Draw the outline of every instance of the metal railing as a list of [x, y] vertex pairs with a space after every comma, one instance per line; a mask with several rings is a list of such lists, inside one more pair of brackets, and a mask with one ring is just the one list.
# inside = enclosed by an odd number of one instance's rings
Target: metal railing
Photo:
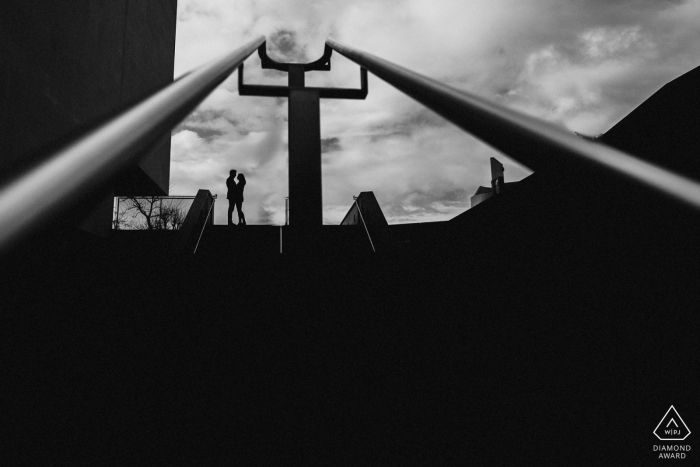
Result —
[[209, 190], [199, 189], [194, 199], [180, 228], [173, 239], [171, 245], [172, 251], [177, 255], [186, 255], [194, 254], [197, 250], [207, 224], [213, 223], [212, 212], [218, 195], [212, 195]]
[[289, 196], [285, 197], [285, 224], [283, 225], [289, 225]]
[[90, 196], [92, 191], [104, 186], [108, 181], [137, 161], [146, 149], [181, 121], [212, 91], [221, 83], [250, 55], [266, 40], [263, 35], [220, 58], [191, 71], [166, 87], [50, 156], [43, 163], [21, 175], [0, 189], [0, 250], [6, 249], [13, 241], [46, 224]]
[[202, 228], [200, 232], [194, 249], [192, 254], [196, 254], [199, 245], [201, 241], [202, 236], [206, 227], [208, 223], [218, 195], [213, 195], [211, 198], [211, 202], [207, 212], [207, 215], [204, 221]]
[[354, 196], [353, 195], [354, 202], [357, 207], [361, 220], [366, 232], [370, 242], [373, 252], [377, 253], [375, 248], [366, 223], [362, 214], [362, 212], [359, 204], [357, 200], [359, 198]]
[[700, 183], [600, 143], [589, 142], [565, 130], [547, 122], [528, 116], [469, 93], [454, 88], [368, 53], [340, 43], [329, 38], [325, 43], [333, 49], [476, 137], [536, 171], [580, 163], [624, 177], [700, 210]]

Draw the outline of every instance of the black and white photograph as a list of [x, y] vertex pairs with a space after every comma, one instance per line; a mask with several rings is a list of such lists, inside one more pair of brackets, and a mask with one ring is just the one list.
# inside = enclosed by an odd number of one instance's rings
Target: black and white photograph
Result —
[[11, 0], [0, 4], [0, 405], [5, 430], [0, 439], [0, 466], [156, 465], [323, 466], [697, 465], [699, 458], [700, 388], [700, 0]]

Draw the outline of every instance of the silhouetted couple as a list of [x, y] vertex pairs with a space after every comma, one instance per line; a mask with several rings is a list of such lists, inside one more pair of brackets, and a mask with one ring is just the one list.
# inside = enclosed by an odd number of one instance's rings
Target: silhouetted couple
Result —
[[[245, 216], [241, 208], [244, 199], [243, 197], [243, 193], [246, 182], [245, 176], [241, 173], [236, 176], [237, 172], [236, 170], [231, 170], [229, 178], [226, 181], [228, 191], [227, 194], [227, 199], [229, 200], [228, 217], [228, 225], [233, 225], [232, 218], [233, 212], [235, 207], [238, 213], [238, 218], [239, 222], [238, 225], [246, 225]], [[237, 177], [238, 183], [235, 182]]]

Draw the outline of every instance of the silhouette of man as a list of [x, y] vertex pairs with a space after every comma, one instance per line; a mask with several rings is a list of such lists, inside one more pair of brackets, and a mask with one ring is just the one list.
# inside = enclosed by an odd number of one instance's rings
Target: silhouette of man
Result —
[[236, 198], [237, 186], [235, 180], [237, 172], [236, 170], [231, 170], [229, 178], [226, 179], [227, 193], [227, 198], [229, 202], [228, 213], [228, 225], [235, 225], [232, 221], [232, 217], [236, 202]]

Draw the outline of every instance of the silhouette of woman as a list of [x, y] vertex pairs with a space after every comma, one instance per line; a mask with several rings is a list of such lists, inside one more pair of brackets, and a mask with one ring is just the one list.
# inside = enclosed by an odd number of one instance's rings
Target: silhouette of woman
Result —
[[235, 181], [237, 170], [230, 170], [230, 176], [226, 179], [227, 193], [227, 199], [229, 200], [228, 215], [228, 225], [235, 225], [232, 221], [232, 216], [235, 205], [236, 198], [237, 186]]
[[235, 192], [236, 194], [235, 200], [235, 204], [238, 214], [239, 225], [247, 225], [244, 214], [242, 210], [242, 204], [244, 200], [243, 194], [246, 183], [245, 174], [239, 173], [237, 177], [238, 183], [237, 183]]

